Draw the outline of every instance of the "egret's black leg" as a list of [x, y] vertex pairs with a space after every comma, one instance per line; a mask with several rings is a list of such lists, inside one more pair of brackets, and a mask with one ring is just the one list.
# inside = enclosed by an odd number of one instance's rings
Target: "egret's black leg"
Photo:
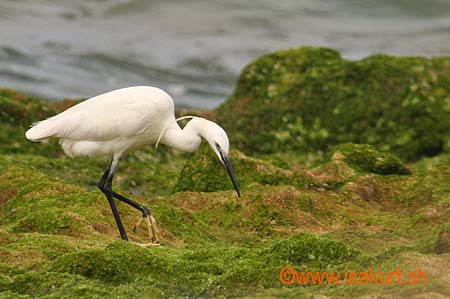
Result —
[[123, 225], [116, 205], [114, 201], [113, 193], [112, 188], [112, 182], [114, 175], [118, 162], [118, 158], [113, 158], [111, 163], [109, 167], [108, 166], [98, 184], [99, 189], [104, 193], [109, 203], [115, 219], [122, 239], [128, 241], [128, 238]]
[[150, 228], [149, 233], [152, 240], [153, 241], [151, 242], [156, 241], [156, 243], [159, 243], [159, 230], [156, 224], [156, 222], [151, 213], [149, 209], [142, 205], [129, 199], [126, 197], [113, 191], [113, 196], [123, 202], [133, 207], [138, 210], [142, 212], [142, 218], [139, 219], [133, 230], [136, 234], [136, 231], [137, 227], [141, 224], [142, 220], [146, 219], [146, 221]]
[[151, 214], [150, 210], [144, 206], [136, 202], [131, 200], [124, 196], [113, 191], [113, 196], [123, 202], [138, 210], [142, 212], [142, 218], [139, 219], [133, 230], [134, 230], [135, 233], [137, 228], [145, 218], [149, 229], [149, 234], [152, 241], [153, 243], [155, 240], [158, 245], [159, 243], [159, 230], [157, 226], [156, 221]]
[[104, 193], [107, 198], [109, 202], [121, 235], [121, 238], [128, 241], [128, 239], [115, 203], [113, 198], [115, 198], [133, 207], [138, 210], [142, 212], [142, 217], [135, 226], [134, 231], [136, 231], [136, 229], [144, 219], [146, 221], [149, 227], [149, 233], [152, 240], [159, 244], [159, 230], [156, 224], [155, 220], [151, 214], [150, 210], [144, 206], [138, 203], [133, 201], [122, 195], [117, 193], [112, 190], [112, 180], [115, 172], [117, 168], [118, 159], [114, 158], [107, 167], [98, 184], [98, 188]]
[[124, 196], [113, 191], [113, 196], [119, 200], [142, 212], [142, 217], [146, 217], [151, 215], [151, 213], [149, 209], [142, 205]]
[[106, 180], [107, 177], [110, 171], [113, 160], [111, 160], [108, 164], [98, 184], [98, 188], [103, 192]]
[[[142, 217], [146, 217], [151, 215], [151, 213], [149, 209], [142, 205], [120, 194], [113, 191], [112, 190], [113, 197], [114, 197], [138, 210], [142, 213]], [[105, 186], [106, 179], [110, 171], [113, 160], [111, 162], [106, 169], [103, 175], [98, 184], [98, 186], [103, 192], [102, 188]]]
[[142, 212], [142, 218], [139, 219], [133, 230], [134, 230], [135, 233], [138, 226], [139, 226], [144, 219], [149, 227], [149, 234], [152, 241], [153, 243], [155, 240], [158, 245], [159, 243], [159, 230], [157, 226], [156, 221], [151, 214], [150, 210], [144, 206], [136, 202], [131, 200], [124, 196], [113, 191], [113, 196], [123, 202], [138, 210]]

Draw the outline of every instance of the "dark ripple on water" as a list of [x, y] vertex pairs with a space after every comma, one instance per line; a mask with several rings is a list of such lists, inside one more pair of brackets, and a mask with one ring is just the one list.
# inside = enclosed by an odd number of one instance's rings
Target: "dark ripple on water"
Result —
[[52, 99], [87, 97], [120, 87], [145, 84], [165, 88], [175, 99], [178, 107], [211, 108], [216, 106], [230, 94], [239, 71], [255, 57], [277, 49], [305, 45], [329, 46], [340, 50], [345, 58], [356, 59], [378, 52], [409, 55], [448, 55], [450, 51], [448, 36], [450, 29], [450, 1], [432, 0], [425, 2], [416, 0], [376, 1], [352, 0], [318, 1], [313, 0], [247, 1], [190, 0], [164, 1], [132, 0], [62, 1], [51, 0], [41, 1], [30, 0], [13, 1], [0, 1], [0, 85], [12, 87], [36, 95]]

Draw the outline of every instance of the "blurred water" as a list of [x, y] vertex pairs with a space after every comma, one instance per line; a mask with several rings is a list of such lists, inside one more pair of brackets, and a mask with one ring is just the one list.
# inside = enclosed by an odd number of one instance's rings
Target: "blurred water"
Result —
[[211, 108], [216, 106], [231, 93], [236, 77], [244, 66], [257, 56], [277, 49], [305, 45], [319, 45], [337, 49], [348, 59], [358, 59], [377, 52], [407, 55], [450, 55], [450, 0], [380, 0], [376, 1], [360, 0], [297, 1], [293, 0], [109, 0], [0, 0], [0, 85], [11, 87], [36, 95], [52, 99], [71, 97], [89, 97], [109, 90], [132, 85], [152, 85], [162, 87], [174, 97], [178, 107]]

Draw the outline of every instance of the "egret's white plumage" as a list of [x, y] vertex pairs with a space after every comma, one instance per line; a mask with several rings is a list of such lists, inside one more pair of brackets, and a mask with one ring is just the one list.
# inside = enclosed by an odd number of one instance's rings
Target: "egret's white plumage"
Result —
[[140, 86], [120, 89], [94, 97], [78, 104], [57, 115], [38, 123], [26, 132], [26, 137], [33, 141], [40, 141], [52, 137], [59, 138], [63, 149], [69, 156], [78, 156], [119, 155], [126, 151], [143, 144], [152, 142], [158, 138], [160, 132], [166, 125], [174, 120], [174, 105], [170, 96], [160, 89], [153, 87]]
[[203, 138], [207, 141], [227, 170], [239, 196], [239, 190], [228, 155], [229, 147], [229, 141], [226, 133], [220, 126], [208, 120], [198, 117], [193, 117], [182, 130], [174, 117], [174, 104], [172, 98], [165, 92], [159, 88], [144, 86], [137, 86], [112, 91], [89, 99], [80, 103], [53, 117], [37, 123], [24, 134], [30, 141], [43, 141], [53, 137], [58, 139], [65, 153], [70, 156], [109, 156], [113, 158], [111, 163], [103, 175], [98, 186], [108, 199], [117, 222], [122, 239], [128, 240], [116, 207], [113, 198], [118, 199], [141, 211], [149, 226], [156, 226], [149, 210], [143, 206], [123, 196], [112, 191], [112, 181], [120, 155], [135, 150], [144, 145], [149, 144], [161, 143], [178, 150], [192, 152], [198, 148]]
[[[185, 129], [181, 129], [175, 120], [174, 113], [174, 104], [171, 97], [165, 92], [159, 88], [144, 86], [137, 86], [116, 90], [92, 98], [78, 104], [57, 115], [38, 123], [26, 132], [26, 137], [33, 141], [40, 141], [53, 137], [59, 138], [61, 146], [66, 154], [70, 156], [120, 156], [125, 152], [134, 150], [146, 144], [155, 143], [163, 132], [160, 142], [176, 149], [184, 151], [193, 151], [197, 149], [203, 136], [210, 143], [217, 142], [222, 145], [224, 150], [228, 153], [228, 139], [224, 130], [214, 123], [202, 118], [195, 118], [189, 122]], [[215, 140], [213, 135], [220, 137]]]

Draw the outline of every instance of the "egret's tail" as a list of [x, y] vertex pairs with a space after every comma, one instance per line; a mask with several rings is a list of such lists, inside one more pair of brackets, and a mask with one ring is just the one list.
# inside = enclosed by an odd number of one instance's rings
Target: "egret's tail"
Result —
[[44, 141], [45, 140], [52, 136], [54, 132], [53, 127], [54, 127], [52, 122], [48, 120], [47, 120], [39, 122], [35, 123], [34, 123], [32, 127], [28, 130], [27, 130], [25, 134], [26, 138], [34, 142]]

